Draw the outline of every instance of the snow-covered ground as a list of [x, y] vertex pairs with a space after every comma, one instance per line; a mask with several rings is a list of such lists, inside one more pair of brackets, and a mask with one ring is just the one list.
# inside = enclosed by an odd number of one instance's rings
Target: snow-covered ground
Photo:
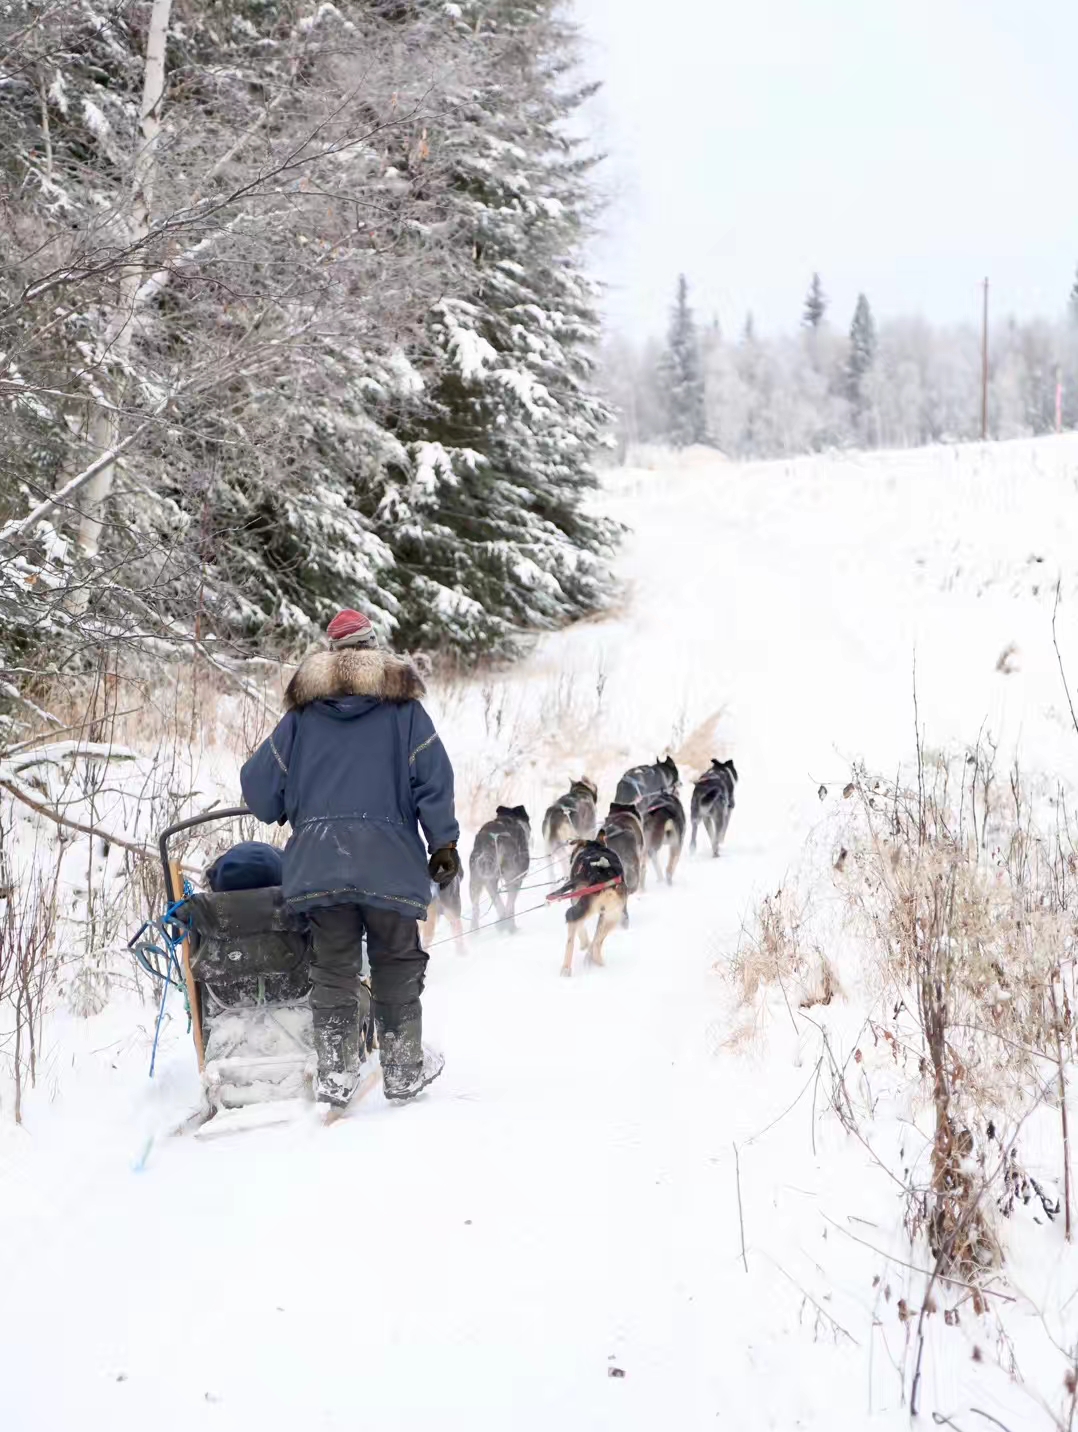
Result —
[[[834, 807], [855, 758], [890, 773], [914, 753], [913, 670], [928, 744], [965, 746], [989, 731], [1004, 769], [1017, 750], [1025, 770], [1069, 783], [1078, 751], [1050, 639], [1055, 580], [1062, 574], [1061, 645], [1078, 675], [1078, 440], [1071, 439], [750, 465], [704, 462], [611, 474], [602, 501], [630, 530], [619, 560], [627, 591], [618, 613], [547, 639], [519, 670], [438, 690], [431, 704], [460, 773], [465, 819], [473, 828], [501, 797], [525, 802], [534, 817], [579, 773], [596, 777], [605, 803], [622, 768], [675, 750], [686, 778], [714, 756], [735, 756], [741, 779], [725, 857], [684, 859], [672, 889], [651, 886], [607, 945], [607, 965], [561, 981], [562, 910], [535, 909], [512, 938], [494, 930], [433, 952], [426, 1002], [428, 1037], [447, 1051], [446, 1073], [414, 1107], [390, 1108], [377, 1092], [328, 1130], [314, 1119], [206, 1143], [164, 1133], [197, 1101], [197, 1074], [180, 1017], [167, 1028], [157, 1079], [145, 1079], [152, 1009], [120, 1001], [86, 1021], [58, 1015], [46, 1027], [45, 1075], [26, 1099], [24, 1127], [0, 1126], [0, 1425], [14, 1432], [327, 1428], [462, 1429], [849, 1428], [905, 1426], [909, 1370], [898, 1298], [921, 1298], [900, 1237], [903, 1191], [824, 1105], [810, 1031], [771, 1026], [746, 1045], [725, 968], [758, 901], [798, 868], [826, 894]], [[1064, 1368], [1039, 1319], [1078, 1288], [1059, 1230], [1021, 1225], [1014, 1237], [1037, 1288], [1005, 1327], [990, 1318], [932, 1328], [922, 1409], [973, 1429], [978, 1407], [1011, 1429], [1052, 1427]], [[815, 1013], [846, 1057], [866, 1013], [852, 996]]]

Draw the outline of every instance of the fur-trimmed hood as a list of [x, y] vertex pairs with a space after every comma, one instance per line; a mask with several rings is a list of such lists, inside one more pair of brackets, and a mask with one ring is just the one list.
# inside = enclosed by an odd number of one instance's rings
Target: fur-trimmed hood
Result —
[[379, 649], [353, 648], [327, 652], [316, 652], [305, 657], [291, 679], [285, 693], [286, 710], [299, 710], [315, 701], [354, 696], [363, 696], [398, 704], [421, 698], [426, 693], [423, 681], [412, 660]]

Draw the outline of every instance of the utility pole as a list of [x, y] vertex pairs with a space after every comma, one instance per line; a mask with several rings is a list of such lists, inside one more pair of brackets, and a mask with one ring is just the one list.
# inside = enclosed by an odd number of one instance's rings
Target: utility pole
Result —
[[989, 294], [989, 280], [986, 276], [983, 282], [983, 315], [982, 338], [982, 397], [981, 430], [982, 441], [986, 441], [988, 434], [988, 384], [989, 362], [988, 352]]

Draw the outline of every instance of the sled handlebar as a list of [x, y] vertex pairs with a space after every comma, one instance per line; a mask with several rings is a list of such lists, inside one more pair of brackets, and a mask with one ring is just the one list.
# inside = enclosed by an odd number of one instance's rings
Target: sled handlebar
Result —
[[168, 852], [168, 843], [171, 838], [184, 831], [200, 825], [219, 820], [234, 819], [254, 814], [244, 806], [212, 810], [176, 823], [167, 828], [159, 838], [159, 850], [163, 870], [166, 895], [170, 904], [181, 899], [184, 891], [174, 890]]

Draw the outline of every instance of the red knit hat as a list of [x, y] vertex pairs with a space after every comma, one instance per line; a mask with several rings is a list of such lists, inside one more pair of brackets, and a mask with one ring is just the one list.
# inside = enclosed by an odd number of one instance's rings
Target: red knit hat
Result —
[[374, 645], [376, 641], [376, 633], [368, 617], [361, 613], [352, 609], [343, 609], [331, 620], [327, 628], [327, 636], [333, 649], [348, 647]]

